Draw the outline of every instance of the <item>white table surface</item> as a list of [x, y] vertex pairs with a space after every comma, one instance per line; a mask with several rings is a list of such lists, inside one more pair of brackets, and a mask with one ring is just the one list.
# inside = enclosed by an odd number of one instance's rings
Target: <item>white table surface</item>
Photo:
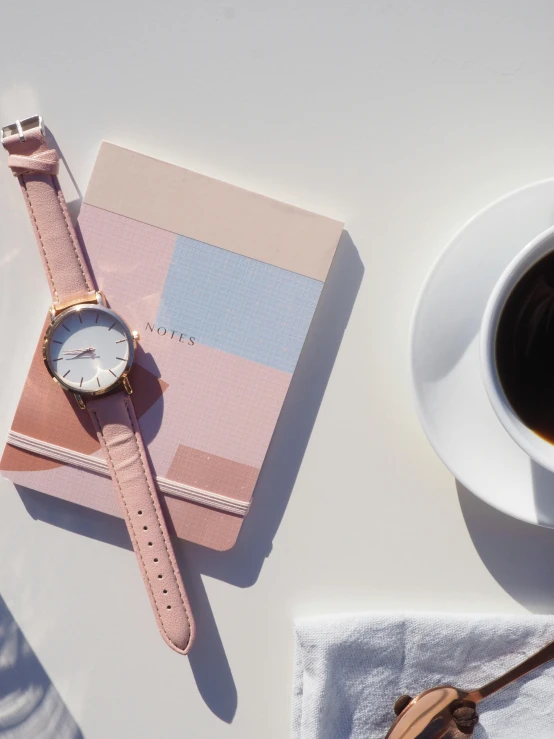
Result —
[[[294, 414], [293, 435], [281, 433], [272, 451], [275, 462], [236, 551], [217, 555], [184, 543], [178, 551], [196, 608], [200, 634], [190, 660], [168, 651], [157, 634], [122, 523], [28, 494], [22, 499], [8, 481], [0, 482], [0, 620], [18, 625], [29, 646], [0, 659], [0, 693], [3, 677], [38, 685], [37, 720], [57, 711], [65, 723], [65, 736], [92, 739], [251, 739], [282, 739], [289, 735], [294, 616], [342, 611], [388, 609], [520, 612], [552, 612], [554, 605], [554, 532], [519, 523], [489, 508], [457, 485], [432, 451], [418, 424], [411, 398], [408, 353], [410, 319], [421, 282], [449, 237], [478, 209], [503, 193], [554, 174], [554, 6], [544, 0], [402, 0], [227, 0], [115, 1], [18, 3], [1, 0], [2, 40], [0, 47], [0, 122], [41, 111], [63, 152], [80, 190], [84, 192], [98, 146], [103, 138], [345, 221], [365, 272], [352, 246], [345, 250], [332, 304], [318, 326], [318, 338], [289, 411]], [[48, 301], [47, 288], [23, 203], [10, 173], [0, 170], [0, 439], [7, 433]], [[337, 354], [337, 348], [360, 278], [362, 282]], [[20, 728], [17, 735], [34, 739], [40, 734]], [[70, 201], [79, 197], [64, 175]]]

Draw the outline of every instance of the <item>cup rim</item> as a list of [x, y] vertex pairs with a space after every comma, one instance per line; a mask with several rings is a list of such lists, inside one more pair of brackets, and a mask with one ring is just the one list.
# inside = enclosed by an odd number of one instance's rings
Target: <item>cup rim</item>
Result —
[[530, 458], [554, 473], [554, 445], [541, 437], [531, 429], [517, 416], [503, 390], [496, 368], [495, 349], [497, 332], [500, 316], [508, 298], [516, 285], [532, 266], [549, 253], [554, 251], [554, 225], [541, 233], [525, 246], [510, 262], [496, 283], [486, 305], [481, 323], [480, 342], [481, 369], [486, 391], [495, 413], [508, 433]]

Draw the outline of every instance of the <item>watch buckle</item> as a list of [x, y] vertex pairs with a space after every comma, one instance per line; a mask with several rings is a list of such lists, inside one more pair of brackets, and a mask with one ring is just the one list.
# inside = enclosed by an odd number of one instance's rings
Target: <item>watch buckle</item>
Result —
[[37, 127], [38, 125], [44, 137], [45, 133], [44, 121], [40, 115], [35, 115], [24, 119], [19, 119], [5, 126], [0, 129], [0, 142], [5, 147], [4, 139], [18, 133], [20, 142], [25, 142], [25, 132]]

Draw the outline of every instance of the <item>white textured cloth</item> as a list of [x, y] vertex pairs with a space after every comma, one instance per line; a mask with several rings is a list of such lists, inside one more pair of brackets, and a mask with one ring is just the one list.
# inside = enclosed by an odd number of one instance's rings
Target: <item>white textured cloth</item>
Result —
[[[293, 739], [383, 739], [394, 720], [393, 703], [402, 694], [414, 695], [440, 684], [450, 684], [463, 689], [475, 689], [497, 677], [554, 639], [554, 618], [539, 616], [508, 617], [498, 616], [427, 614], [387, 614], [336, 615], [295, 621], [296, 651], [293, 702]], [[554, 661], [479, 704], [480, 723], [474, 733], [474, 739], [552, 739], [554, 735]]]

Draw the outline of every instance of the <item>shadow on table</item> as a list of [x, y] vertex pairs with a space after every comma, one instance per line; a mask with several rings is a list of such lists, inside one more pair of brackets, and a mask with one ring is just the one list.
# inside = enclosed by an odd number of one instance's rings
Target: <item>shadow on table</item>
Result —
[[[248, 587], [255, 583], [266, 559], [271, 553], [273, 540], [285, 512], [362, 279], [364, 268], [357, 251], [348, 233], [344, 230], [285, 400], [256, 488], [250, 512], [245, 520], [236, 545], [228, 552], [219, 552], [186, 542], [176, 541], [177, 556], [194, 606], [197, 623], [197, 639], [190, 655], [190, 662], [198, 688], [208, 706], [222, 720], [231, 723], [237, 708], [237, 694], [232, 675], [200, 574], [216, 578], [240, 587]], [[127, 532], [122, 520], [17, 486], [23, 502], [31, 516], [74, 532], [118, 546], [132, 549]]]
[[43, 739], [83, 739], [83, 734], [15, 621], [4, 601], [0, 596], [0, 739], [35, 739], [39, 736]]
[[[543, 614], [554, 614], [554, 530], [520, 521], [493, 508], [476, 496], [457, 481], [457, 489], [462, 512], [471, 538], [480, 557], [491, 574], [503, 589], [531, 612]], [[544, 475], [533, 470], [536, 495], [545, 496]], [[543, 471], [549, 476], [554, 478], [550, 473]], [[554, 499], [554, 486], [551, 494]]]

